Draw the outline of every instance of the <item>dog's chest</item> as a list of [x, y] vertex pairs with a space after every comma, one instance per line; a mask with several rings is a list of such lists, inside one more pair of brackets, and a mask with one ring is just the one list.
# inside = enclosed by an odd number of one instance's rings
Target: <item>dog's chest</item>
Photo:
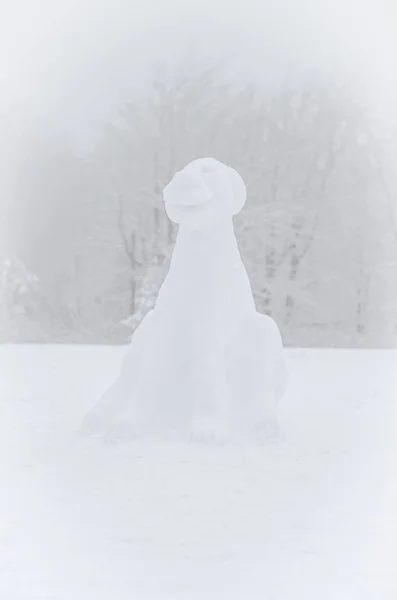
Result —
[[234, 234], [231, 239], [183, 240], [175, 248], [169, 272], [160, 291], [156, 308], [183, 315], [206, 318], [227, 320], [234, 318], [237, 312], [249, 310], [253, 307], [253, 302], [251, 290], [246, 272], [240, 257]]

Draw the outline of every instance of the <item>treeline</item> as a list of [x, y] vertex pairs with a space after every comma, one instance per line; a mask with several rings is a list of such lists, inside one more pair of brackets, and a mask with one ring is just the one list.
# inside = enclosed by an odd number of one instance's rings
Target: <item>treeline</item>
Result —
[[396, 179], [392, 166], [397, 146], [395, 133], [376, 120], [347, 86], [315, 77], [285, 80], [276, 93], [253, 86], [239, 87], [227, 83], [216, 68], [184, 70], [171, 75], [161, 68], [154, 76], [151, 92], [143, 99], [134, 99], [124, 105], [113, 122], [105, 126], [92, 154], [82, 159], [34, 131], [22, 133], [17, 150], [18, 162], [10, 188], [9, 243], [2, 250], [1, 305], [2, 341], [124, 342], [152, 303], [166, 271], [176, 232], [163, 211], [162, 190], [175, 171], [199, 156], [212, 156], [238, 169], [248, 188], [248, 203], [235, 222], [242, 255], [250, 276], [258, 309], [275, 317], [288, 345], [390, 346], [397, 338], [397, 270]]

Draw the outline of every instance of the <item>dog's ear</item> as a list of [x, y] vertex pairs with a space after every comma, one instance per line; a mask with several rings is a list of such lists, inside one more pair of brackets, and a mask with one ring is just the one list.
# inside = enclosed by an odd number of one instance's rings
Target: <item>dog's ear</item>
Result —
[[247, 196], [246, 187], [242, 178], [239, 173], [235, 170], [229, 167], [229, 176], [231, 184], [232, 194], [232, 214], [234, 215], [240, 212], [244, 205], [246, 201]]
[[238, 172], [231, 167], [213, 158], [196, 159], [193, 164], [197, 166], [197, 172], [211, 193], [212, 197], [223, 205], [227, 214], [234, 215], [241, 211], [246, 201], [247, 194], [246, 187], [242, 178]]

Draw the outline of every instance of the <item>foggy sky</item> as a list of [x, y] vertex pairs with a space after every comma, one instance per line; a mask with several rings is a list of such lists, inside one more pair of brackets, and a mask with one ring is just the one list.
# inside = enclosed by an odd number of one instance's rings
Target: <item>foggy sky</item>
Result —
[[335, 0], [331, 2], [315, 0], [281, 0], [277, 3], [264, 0], [204, 0], [200, 1], [162, 0], [24, 0], [17, 0], [8, 5], [1, 4], [0, 51], [0, 110], [6, 115], [21, 114], [38, 121], [42, 127], [68, 140], [77, 147], [89, 141], [98, 122], [108, 118], [121, 103], [144, 90], [150, 75], [150, 67], [162, 58], [172, 66], [191, 41], [208, 57], [232, 53], [238, 77], [270, 82], [289, 64], [320, 68], [324, 72], [340, 71], [363, 79], [368, 93], [389, 118], [394, 118], [394, 108], [397, 103], [397, 9], [394, 2], [383, 0]]

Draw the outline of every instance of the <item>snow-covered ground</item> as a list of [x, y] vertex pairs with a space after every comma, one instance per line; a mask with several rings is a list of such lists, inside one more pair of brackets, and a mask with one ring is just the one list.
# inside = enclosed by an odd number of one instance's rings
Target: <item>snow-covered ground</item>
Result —
[[282, 438], [269, 444], [217, 447], [194, 445], [175, 440], [146, 440], [115, 446], [84, 437], [78, 431], [82, 417], [118, 372], [123, 348], [24, 345], [0, 347], [0, 599], [5, 600], [164, 600], [172, 599], [311, 600], [397, 600], [396, 560], [397, 550], [397, 414], [396, 351], [335, 350], [288, 350], [291, 377], [289, 391], [280, 408]]

